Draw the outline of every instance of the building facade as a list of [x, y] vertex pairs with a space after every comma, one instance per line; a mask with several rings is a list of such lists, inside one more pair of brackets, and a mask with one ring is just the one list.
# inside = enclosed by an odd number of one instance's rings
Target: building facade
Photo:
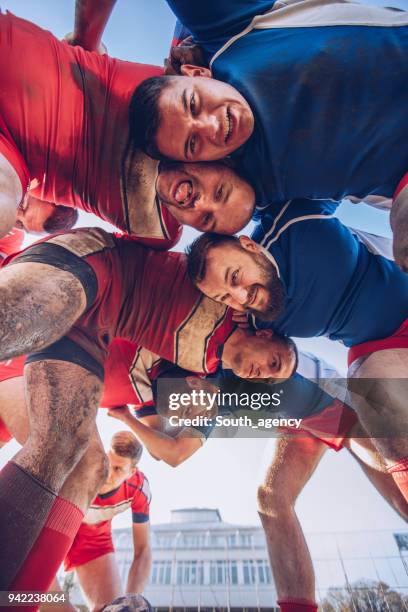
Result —
[[[149, 584], [145, 591], [146, 597], [157, 610], [195, 610], [206, 611], [223, 609], [246, 611], [260, 610], [271, 612], [277, 610], [276, 593], [269, 565], [262, 527], [233, 525], [222, 520], [219, 510], [203, 508], [172, 510], [170, 523], [152, 526], [153, 567]], [[129, 529], [114, 530], [114, 540], [121, 578], [125, 580], [134, 552]]]

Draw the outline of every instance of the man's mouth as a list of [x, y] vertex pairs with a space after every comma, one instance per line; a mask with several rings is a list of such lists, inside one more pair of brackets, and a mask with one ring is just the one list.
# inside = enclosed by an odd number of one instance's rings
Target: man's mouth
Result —
[[227, 144], [231, 137], [233, 130], [233, 118], [229, 108], [227, 106], [226, 113], [224, 124], [224, 143]]
[[185, 207], [190, 204], [194, 194], [193, 191], [193, 186], [191, 180], [183, 180], [176, 183], [172, 191], [172, 198], [175, 203], [180, 207]]

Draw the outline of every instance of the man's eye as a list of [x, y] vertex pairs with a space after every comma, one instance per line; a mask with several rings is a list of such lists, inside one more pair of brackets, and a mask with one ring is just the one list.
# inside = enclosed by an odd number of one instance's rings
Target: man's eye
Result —
[[195, 155], [194, 154], [196, 147], [196, 137], [194, 136], [193, 135], [190, 139], [189, 146], [191, 155]]
[[203, 226], [204, 228], [208, 226], [212, 220], [212, 215], [211, 213], [207, 213], [203, 218]]
[[223, 185], [222, 185], [217, 189], [216, 194], [216, 201], [220, 201], [222, 199], [223, 193]]
[[238, 270], [237, 270], [233, 272], [231, 277], [231, 281], [233, 285], [235, 285], [237, 281], [238, 275]]
[[197, 112], [196, 106], [195, 95], [193, 92], [190, 97], [190, 111], [193, 117], [196, 115], [196, 110]]

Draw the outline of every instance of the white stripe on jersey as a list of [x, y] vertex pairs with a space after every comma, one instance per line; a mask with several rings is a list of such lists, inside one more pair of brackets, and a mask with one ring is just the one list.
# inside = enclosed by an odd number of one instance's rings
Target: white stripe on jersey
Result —
[[254, 29], [260, 29], [337, 26], [357, 26], [379, 27], [404, 26], [408, 24], [408, 12], [395, 11], [381, 7], [363, 5], [345, 0], [277, 0], [272, 9], [264, 14], [255, 16], [248, 26], [242, 31], [230, 39], [215, 53], [210, 62], [210, 69], [215, 60], [235, 42], [250, 32]]

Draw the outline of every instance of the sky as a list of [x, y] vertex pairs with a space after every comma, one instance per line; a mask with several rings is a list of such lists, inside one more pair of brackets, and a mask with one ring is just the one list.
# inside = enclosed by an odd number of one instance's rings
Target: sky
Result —
[[[185, 507], [218, 507], [227, 522], [238, 524], [259, 524], [256, 509], [256, 491], [262, 468], [271, 456], [270, 441], [261, 439], [213, 440], [208, 441], [200, 451], [185, 463], [175, 469], [154, 460], [145, 451], [140, 466], [149, 478], [153, 494], [151, 517], [153, 522], [160, 523], [169, 521], [170, 509]], [[301, 522], [306, 532], [355, 531], [367, 529], [401, 529], [406, 525], [378, 495], [347, 451], [328, 451], [298, 501], [297, 510]], [[103, 39], [111, 55], [128, 60], [157, 64], [161, 64], [167, 52], [175, 21], [164, 0], [118, 0]], [[1, 0], [2, 10], [8, 9], [17, 15], [26, 18], [51, 31], [58, 37], [62, 37], [73, 29], [74, 0], [38, 0], [31, 2], [24, 0]], [[344, 222], [354, 227], [387, 236], [391, 236], [387, 213], [366, 206], [343, 203], [338, 214]], [[341, 371], [345, 372], [346, 352], [343, 346], [324, 339], [312, 339], [299, 342], [300, 346], [315, 353], [336, 365]], [[108, 446], [112, 433], [124, 428], [116, 421], [100, 413], [98, 424], [104, 444]], [[15, 453], [17, 445], [11, 442], [0, 454], [0, 467]], [[80, 225], [106, 226], [93, 216], [81, 214]], [[194, 236], [193, 230], [184, 232], [183, 239], [176, 249], [181, 250]], [[114, 526], [127, 527], [131, 518], [126, 514], [115, 519]], [[387, 1], [385, 5], [406, 6], [406, 0]], [[371, 4], [383, 5], [379, 0]]]

